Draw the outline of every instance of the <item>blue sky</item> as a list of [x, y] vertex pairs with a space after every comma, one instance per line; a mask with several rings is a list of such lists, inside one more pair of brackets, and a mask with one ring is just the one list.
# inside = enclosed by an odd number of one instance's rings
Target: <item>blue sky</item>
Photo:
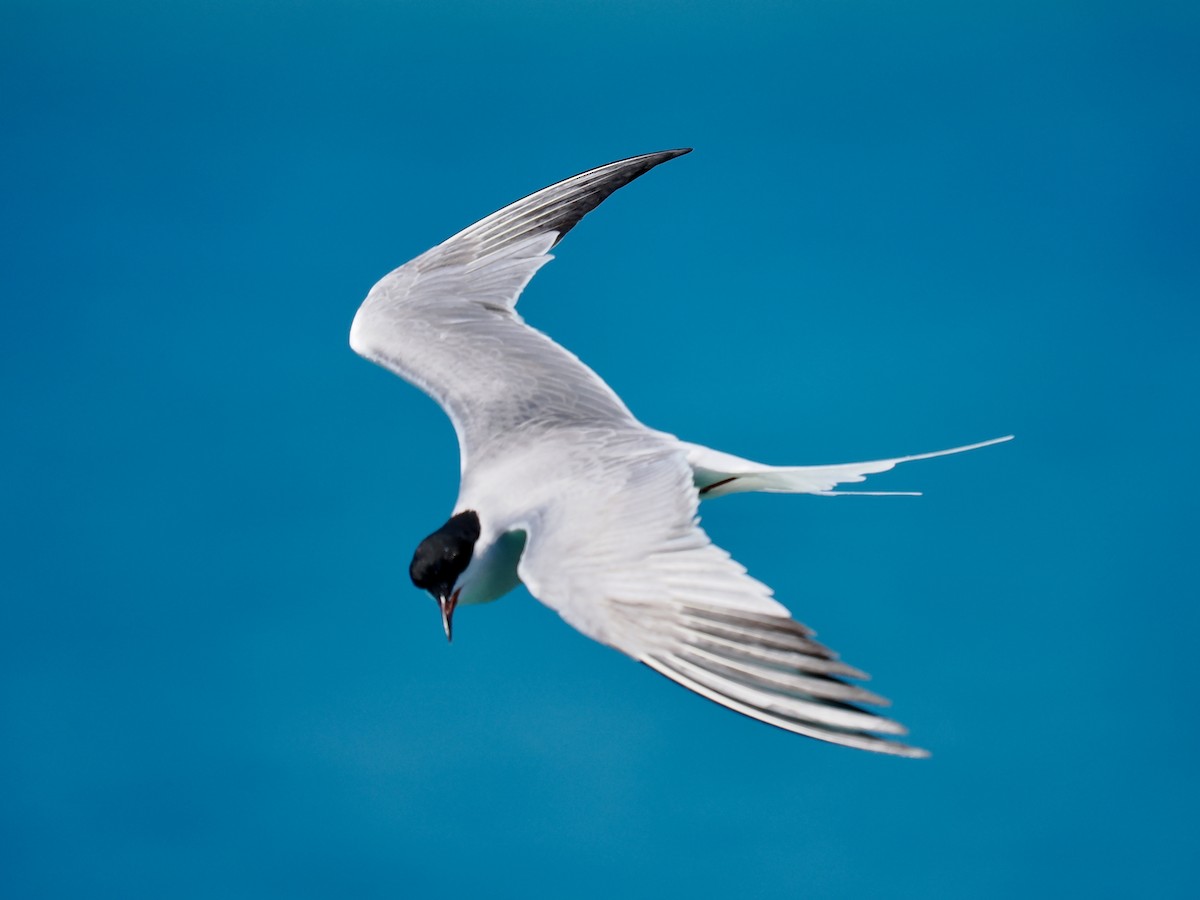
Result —
[[[830, 897], [1194, 896], [1198, 731], [1185, 691], [1195, 682], [1197, 495], [1187, 471], [1197, 443], [1200, 11], [1189, 3], [850, 4], [846, 3], [59, 3], [10, 0], [0, 12], [0, 223], [3, 596], [0, 600], [0, 885], [9, 897], [658, 896]], [[922, 499], [739, 496], [705, 505], [705, 527], [849, 662], [867, 669], [931, 761], [890, 760], [807, 741], [718, 709], [575, 633], [521, 590], [493, 606], [461, 611], [448, 648], [433, 603], [406, 580], [411, 549], [452, 510], [459, 464], [451, 426], [431, 400], [347, 349], [347, 325], [367, 289], [384, 273], [493, 209], [566, 175], [617, 158], [680, 145], [697, 149], [616, 194], [570, 235], [522, 298], [521, 313], [590, 363], [649, 425], [765, 462], [836, 462], [931, 450], [1013, 432], [1015, 443], [880, 475], [878, 490], [924, 490]]]

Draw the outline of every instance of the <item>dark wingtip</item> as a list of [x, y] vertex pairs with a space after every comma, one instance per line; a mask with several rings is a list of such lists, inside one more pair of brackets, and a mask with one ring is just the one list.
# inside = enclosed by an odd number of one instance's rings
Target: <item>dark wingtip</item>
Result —
[[605, 170], [612, 170], [610, 174], [600, 180], [563, 215], [555, 223], [558, 236], [554, 242], [555, 246], [588, 213], [594, 209], [614, 192], [663, 163], [691, 152], [693, 148], [677, 148], [629, 157], [589, 170], [559, 184], [563, 184], [594, 174], [598, 175]]
[[556, 232], [555, 245], [587, 214], [614, 192], [662, 163], [691, 152], [691, 148], [678, 148], [621, 159], [580, 173], [527, 196], [481, 220], [447, 241], [469, 240], [475, 242], [475, 255], [482, 255], [527, 236], [549, 232]]
[[619, 159], [587, 171], [593, 171], [610, 167], [623, 166], [641, 161], [647, 162], [650, 168], [661, 163], [686, 154], [692, 152], [693, 148], [685, 147], [652, 152]]

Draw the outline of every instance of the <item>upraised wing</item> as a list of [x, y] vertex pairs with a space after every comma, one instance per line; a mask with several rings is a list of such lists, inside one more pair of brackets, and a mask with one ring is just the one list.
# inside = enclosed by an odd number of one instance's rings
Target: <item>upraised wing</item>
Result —
[[541, 333], [525, 325], [514, 308], [519, 295], [536, 271], [552, 258], [548, 250], [611, 193], [657, 165], [690, 151], [681, 149], [643, 155], [611, 163], [564, 180], [497, 211], [387, 275], [373, 287], [354, 318], [349, 343], [357, 353], [401, 376], [433, 397], [449, 414], [458, 435], [464, 470], [470, 457], [505, 441], [528, 439], [530, 433], [559, 426], [634, 423], [626, 406], [602, 380], [569, 352]]
[[627, 445], [611, 444], [593, 470], [595, 479], [587, 491], [565, 492], [520, 524], [528, 537], [518, 572], [532, 594], [587, 636], [619, 650], [712, 701], [782, 729], [845, 746], [908, 757], [923, 757], [928, 753], [895, 740], [906, 731], [900, 724], [863, 708], [862, 704], [884, 705], [888, 701], [845, 679], [863, 679], [865, 674], [842, 663], [772, 597], [772, 592], [709, 540], [696, 521], [697, 498], [690, 467], [676, 446], [630, 437]]

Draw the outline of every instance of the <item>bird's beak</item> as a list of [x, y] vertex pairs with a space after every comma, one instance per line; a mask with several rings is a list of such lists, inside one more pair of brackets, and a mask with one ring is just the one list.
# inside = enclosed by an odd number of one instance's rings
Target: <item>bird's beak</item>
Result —
[[449, 643], [452, 640], [452, 617], [461, 592], [461, 587], [448, 596], [443, 596], [438, 598], [444, 629]]

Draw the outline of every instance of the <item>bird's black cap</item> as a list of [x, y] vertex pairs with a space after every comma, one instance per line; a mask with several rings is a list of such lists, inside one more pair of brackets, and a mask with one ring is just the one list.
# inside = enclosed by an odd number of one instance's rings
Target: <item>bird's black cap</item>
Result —
[[441, 598], [448, 596], [458, 578], [471, 561], [475, 544], [481, 533], [478, 515], [473, 511], [467, 510], [452, 517], [440, 528], [421, 541], [414, 554], [410, 567], [410, 577], [415, 586]]

